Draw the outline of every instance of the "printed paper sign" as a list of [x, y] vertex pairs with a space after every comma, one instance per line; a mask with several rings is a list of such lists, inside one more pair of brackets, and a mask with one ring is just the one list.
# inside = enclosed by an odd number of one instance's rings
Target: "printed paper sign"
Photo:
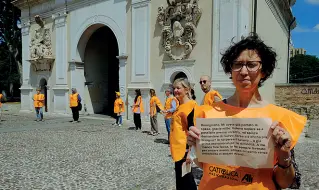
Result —
[[198, 160], [200, 162], [214, 164], [238, 166], [253, 168], [273, 168], [274, 156], [274, 142], [271, 136], [270, 127], [272, 120], [268, 118], [196, 118], [196, 127], [201, 131], [200, 139], [197, 143], [197, 148], [196, 148]]

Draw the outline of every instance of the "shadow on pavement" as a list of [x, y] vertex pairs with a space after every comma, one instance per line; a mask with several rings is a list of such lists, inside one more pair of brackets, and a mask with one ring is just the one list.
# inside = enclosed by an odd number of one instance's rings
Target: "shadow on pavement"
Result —
[[128, 130], [135, 130], [135, 127], [129, 127]]
[[168, 140], [166, 139], [158, 138], [153, 141], [156, 143], [169, 144]]

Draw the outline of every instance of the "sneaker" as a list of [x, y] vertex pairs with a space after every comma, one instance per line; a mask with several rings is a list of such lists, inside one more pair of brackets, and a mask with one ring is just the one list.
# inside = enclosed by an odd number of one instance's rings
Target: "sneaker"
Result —
[[120, 127], [121, 127], [121, 124], [117, 125]]

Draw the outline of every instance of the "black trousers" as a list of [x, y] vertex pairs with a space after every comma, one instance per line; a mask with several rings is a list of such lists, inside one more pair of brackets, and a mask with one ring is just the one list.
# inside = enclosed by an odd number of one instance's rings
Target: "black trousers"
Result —
[[136, 129], [136, 130], [141, 129], [141, 114], [137, 113], [134, 113], [134, 122]]
[[197, 186], [193, 176], [192, 172], [191, 172], [187, 174], [182, 177], [182, 165], [186, 160], [187, 153], [186, 153], [183, 159], [179, 161], [175, 162], [175, 166], [176, 182], [176, 190], [197, 190]]
[[74, 121], [78, 121], [79, 117], [79, 111], [78, 107], [71, 107], [73, 118]]

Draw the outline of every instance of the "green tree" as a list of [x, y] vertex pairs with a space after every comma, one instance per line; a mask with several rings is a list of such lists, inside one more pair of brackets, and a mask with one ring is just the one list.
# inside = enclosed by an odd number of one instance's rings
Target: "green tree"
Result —
[[290, 83], [312, 83], [319, 82], [319, 60], [316, 56], [308, 55], [296, 55], [290, 59]]
[[21, 86], [22, 82], [22, 66], [21, 62], [22, 58], [21, 51], [22, 53], [21, 33], [21, 29], [17, 26], [20, 22], [21, 11], [16, 7], [11, 4], [11, 0], [0, 0], [0, 80], [1, 84], [0, 88], [9, 92], [11, 91], [13, 86], [16, 90]]

